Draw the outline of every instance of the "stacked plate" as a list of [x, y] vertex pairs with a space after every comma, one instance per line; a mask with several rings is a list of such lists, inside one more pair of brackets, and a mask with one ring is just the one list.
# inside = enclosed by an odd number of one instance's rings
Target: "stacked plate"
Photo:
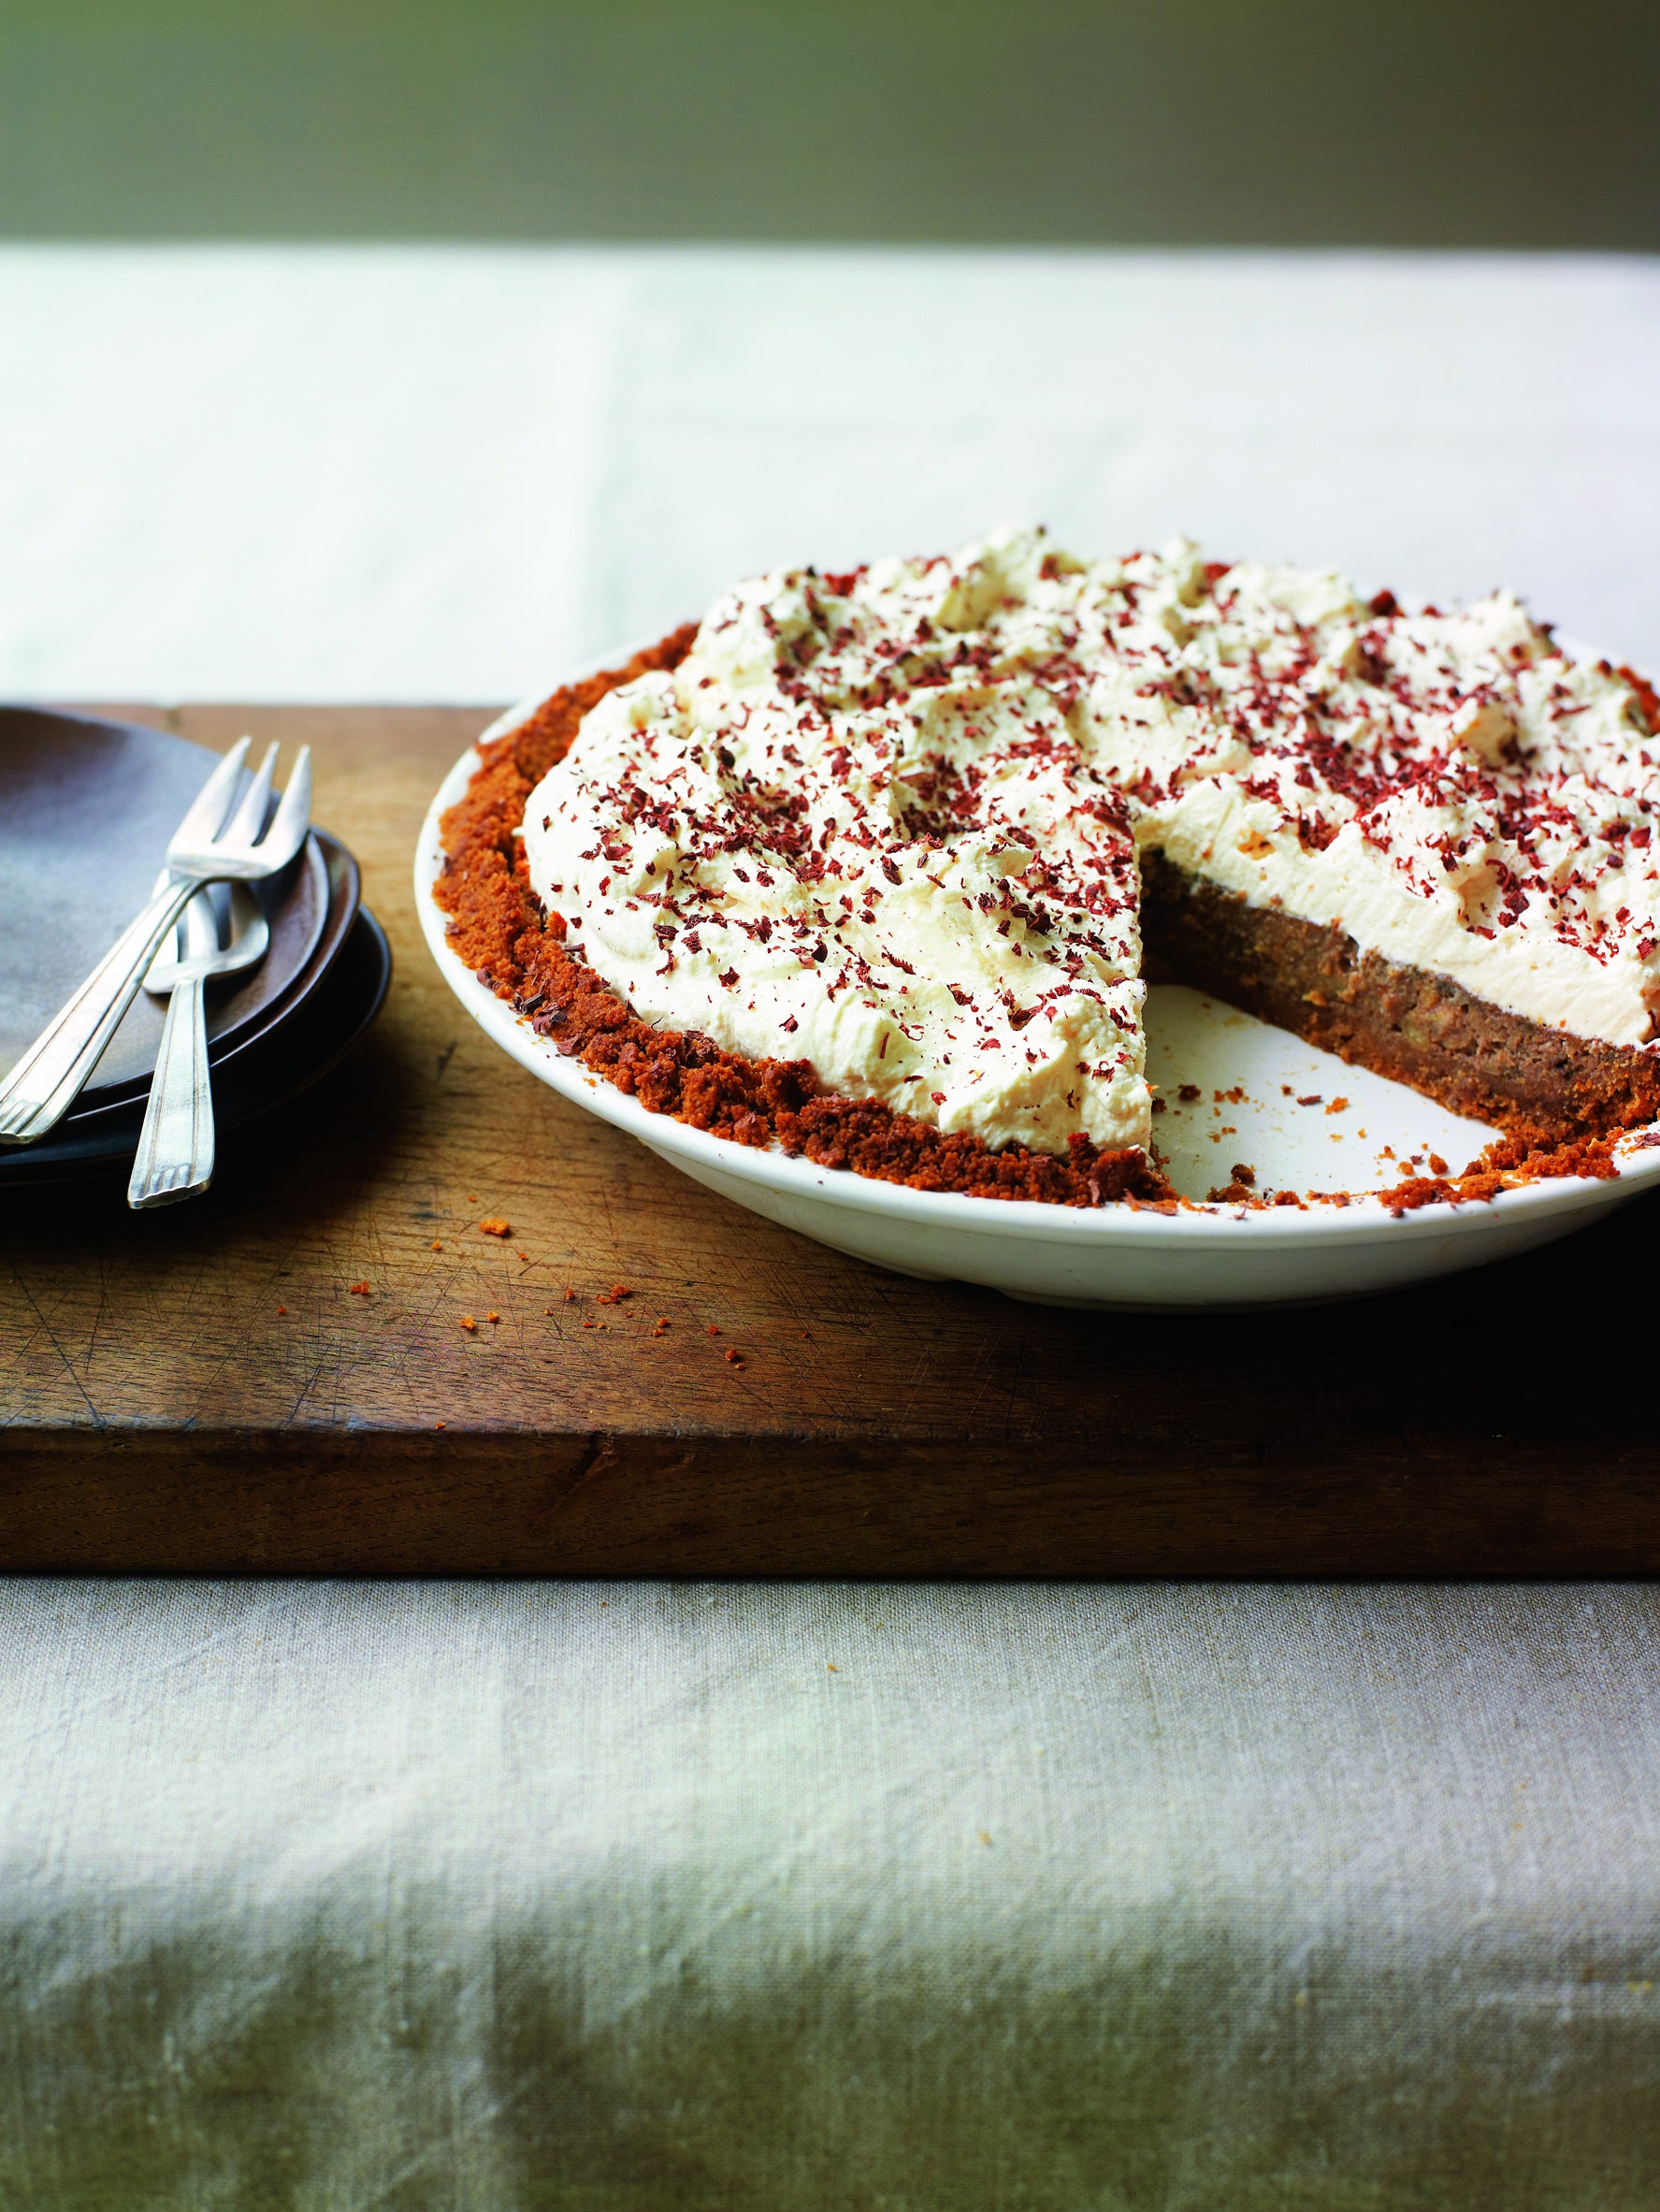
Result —
[[[216, 762], [211, 752], [164, 731], [30, 709], [0, 709], [0, 1073], [11, 1065], [147, 903], [174, 831]], [[360, 873], [351, 854], [325, 831], [313, 831], [290, 868], [253, 888], [269, 925], [268, 953], [255, 968], [208, 990], [207, 1018], [216, 1123], [223, 1131], [283, 1103], [335, 1065], [374, 1018], [384, 999], [392, 964], [384, 931], [360, 902]], [[124, 1170], [133, 1161], [162, 1033], [166, 1003], [140, 992], [70, 1114], [37, 1145], [0, 1148], [0, 1182]]]

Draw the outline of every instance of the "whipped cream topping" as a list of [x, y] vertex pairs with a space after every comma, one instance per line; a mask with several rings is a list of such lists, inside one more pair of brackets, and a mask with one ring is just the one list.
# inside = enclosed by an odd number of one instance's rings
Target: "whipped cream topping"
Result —
[[685, 662], [609, 693], [527, 804], [523, 835], [532, 885], [596, 969], [646, 1019], [701, 1032], [747, 1057], [805, 1058], [830, 1087], [983, 1138], [1058, 1152], [1075, 1132], [1106, 1148], [1148, 1143], [1150, 1100], [1142, 1067], [1136, 846], [1158, 846], [1182, 867], [1313, 922], [1335, 924], [1394, 961], [1443, 973], [1506, 1010], [1618, 1045], [1648, 1042], [1660, 995], [1660, 851], [1654, 842], [1660, 753], [1633, 685], [1605, 664], [1575, 663], [1504, 593], [1460, 613], [1406, 613], [1329, 573], [1207, 563], [1191, 544], [1091, 564], [1060, 551], [1039, 531], [1005, 530], [948, 558], [880, 561], [843, 576], [787, 571], [743, 583], [711, 609]]

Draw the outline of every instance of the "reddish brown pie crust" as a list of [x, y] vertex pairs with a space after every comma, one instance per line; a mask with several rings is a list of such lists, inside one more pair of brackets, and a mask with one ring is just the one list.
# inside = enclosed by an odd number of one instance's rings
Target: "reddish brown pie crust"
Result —
[[[516, 834], [529, 793], [570, 746], [585, 715], [608, 691], [645, 672], [677, 666], [698, 631], [690, 623], [613, 669], [556, 692], [526, 723], [481, 748], [484, 762], [441, 825], [446, 862], [434, 889], [456, 953], [540, 1033], [647, 1106], [749, 1147], [780, 1148], [820, 1164], [920, 1189], [1085, 1207], [1124, 1198], [1167, 1208], [1180, 1203], [1158, 1167], [1138, 1150], [1104, 1152], [1075, 1135], [1066, 1159], [944, 1132], [873, 1102], [849, 1100], [823, 1088], [806, 1061], [746, 1060], [701, 1035], [646, 1024], [567, 944], [566, 925], [531, 890]], [[1399, 1211], [1444, 1198], [1486, 1198], [1508, 1182], [1556, 1174], [1611, 1175], [1614, 1136], [1660, 1117], [1660, 1068], [1649, 1052], [1570, 1037], [1484, 1004], [1447, 978], [1388, 961], [1338, 931], [1257, 906], [1149, 853], [1143, 856], [1143, 927], [1149, 975], [1186, 982], [1508, 1133], [1462, 1176], [1408, 1178], [1387, 1196]], [[1295, 1204], [1294, 1193], [1256, 1193], [1239, 1179], [1226, 1194], [1239, 1205]]]

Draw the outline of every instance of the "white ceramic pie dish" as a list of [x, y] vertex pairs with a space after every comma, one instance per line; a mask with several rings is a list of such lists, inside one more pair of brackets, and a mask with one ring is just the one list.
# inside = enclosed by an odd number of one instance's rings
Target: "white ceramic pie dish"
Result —
[[[1091, 1210], [912, 1190], [738, 1144], [647, 1109], [533, 1031], [450, 949], [432, 888], [443, 863], [439, 824], [481, 763], [471, 746], [445, 776], [422, 827], [415, 858], [416, 907], [434, 960], [464, 1007], [505, 1051], [560, 1094], [636, 1137], [662, 1159], [733, 1203], [844, 1252], [913, 1277], [973, 1281], [1032, 1302], [1103, 1308], [1256, 1306], [1368, 1294], [1495, 1261], [1569, 1234], [1660, 1181], [1660, 1149], [1628, 1148], [1614, 1179], [1553, 1178], [1480, 1203], [1430, 1206], [1395, 1219], [1376, 1197], [1357, 1196], [1348, 1205], [1250, 1211], [1226, 1203], [1170, 1215], [1119, 1205]], [[1149, 1072], [1171, 1105], [1156, 1132], [1175, 1183], [1193, 1197], [1228, 1181], [1236, 1159], [1253, 1165], [1261, 1187], [1361, 1191], [1391, 1181], [1399, 1170], [1379, 1155], [1438, 1154], [1461, 1169], [1492, 1134], [1413, 1093], [1189, 990], [1154, 989], [1148, 1005]], [[548, 693], [512, 708], [481, 734], [480, 745], [517, 727]], [[1190, 1106], [1176, 1100], [1182, 1081], [1202, 1093]], [[594, 664], [594, 670], [625, 662], [631, 648]]]

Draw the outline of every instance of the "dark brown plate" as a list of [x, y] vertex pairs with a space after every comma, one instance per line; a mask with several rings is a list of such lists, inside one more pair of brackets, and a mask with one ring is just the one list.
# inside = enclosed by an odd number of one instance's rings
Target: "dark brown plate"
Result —
[[[173, 831], [215, 763], [215, 754], [165, 731], [22, 707], [0, 709], [0, 1070], [9, 1067], [99, 960], [150, 896]], [[327, 860], [314, 835], [290, 868], [254, 889], [270, 925], [270, 949], [257, 967], [208, 993], [208, 1027], [214, 1057], [283, 1002], [317, 949], [332, 903]], [[166, 1005], [140, 991], [82, 1095], [88, 1109], [143, 1095], [153, 1069]]]
[[[385, 933], [372, 913], [355, 904], [356, 869], [352, 863], [350, 914], [326, 962], [290, 998], [285, 1012], [262, 1031], [245, 1035], [213, 1065], [213, 1092], [217, 1125], [225, 1132], [285, 1104], [332, 1069], [364, 1034], [384, 1003], [393, 966]], [[51, 1136], [36, 1146], [0, 1151], [0, 1192], [21, 1185], [127, 1172], [142, 1128], [142, 1102], [130, 1102], [105, 1110], [69, 1117]]]

